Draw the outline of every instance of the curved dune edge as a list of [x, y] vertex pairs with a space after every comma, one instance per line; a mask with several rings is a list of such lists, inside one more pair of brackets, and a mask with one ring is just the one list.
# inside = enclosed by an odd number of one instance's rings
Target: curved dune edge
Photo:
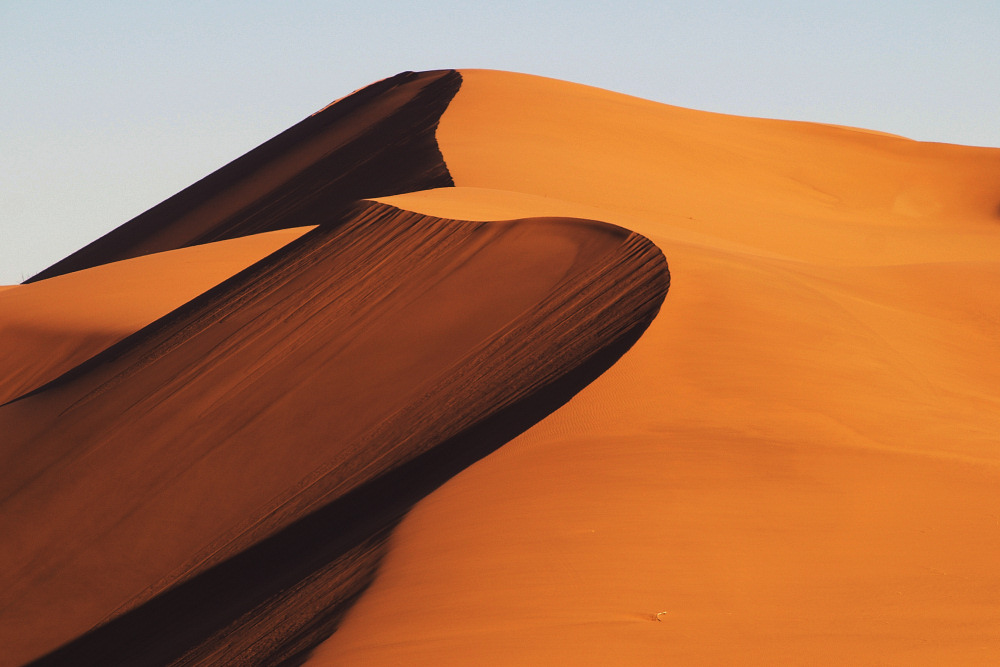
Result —
[[33, 390], [55, 378], [273, 252], [305, 233], [310, 228], [293, 228], [144, 256], [103, 265], [29, 284], [12, 286], [0, 292], [0, 405]]
[[330, 633], [344, 610], [371, 578], [387, 533], [409, 506], [458, 471], [553, 410], [615, 361], [652, 321], [670, 282], [662, 252], [636, 234], [599, 222], [551, 217], [484, 224], [434, 218], [368, 202], [319, 227], [121, 342], [107, 353], [0, 410], [0, 430], [10, 435], [0, 451], [0, 531], [9, 538], [0, 546], [0, 586], [7, 592], [0, 614], [4, 664], [64, 665], [276, 663], [304, 653]]
[[1000, 661], [1000, 575], [994, 561], [1000, 547], [1000, 446], [995, 415], [1000, 414], [1000, 357], [996, 355], [1000, 286], [1000, 150], [933, 144], [818, 125], [704, 114], [548, 79], [500, 72], [462, 71], [463, 85], [443, 116], [436, 136], [456, 187], [384, 198], [383, 202], [432, 214], [490, 218], [543, 214], [599, 218], [643, 234], [668, 254], [674, 281], [664, 312], [622, 359], [553, 414], [427, 497], [400, 523], [378, 575], [331, 639], [316, 650], [309, 665], [621, 664], [989, 664]]

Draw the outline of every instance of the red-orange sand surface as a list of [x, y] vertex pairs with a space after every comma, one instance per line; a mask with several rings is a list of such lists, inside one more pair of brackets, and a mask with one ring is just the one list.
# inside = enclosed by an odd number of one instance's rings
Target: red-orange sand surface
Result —
[[[992, 665], [1000, 659], [1000, 150], [925, 143], [851, 128], [715, 115], [518, 73], [461, 71], [390, 79], [317, 113], [335, 136], [342, 119], [378, 134], [387, 106], [394, 124], [423, 137], [404, 149], [417, 171], [327, 196], [302, 145], [271, 144], [302, 174], [248, 204], [255, 217], [199, 217], [199, 233], [226, 240], [106, 263], [123, 246], [114, 236], [84, 261], [93, 267], [0, 291], [0, 316], [15, 322], [18, 378], [1, 386], [15, 401], [0, 408], [0, 432], [13, 433], [0, 449], [0, 625], [1, 665], [41, 664], [578, 665], [743, 664]], [[83, 317], [61, 304], [123, 284], [136, 269], [167, 283], [185, 257], [215, 265], [139, 308], [141, 288], [129, 287], [124, 306]], [[57, 360], [40, 361], [50, 338], [16, 333], [32, 322], [58, 345]], [[148, 219], [172, 229], [192, 216], [162, 208]], [[363, 159], [350, 145], [335, 155], [346, 170]], [[306, 221], [287, 200], [297, 192], [310, 202]], [[199, 211], [213, 210], [216, 190], [202, 187]], [[225, 178], [257, 180], [235, 162]], [[117, 347], [75, 366], [124, 335]]]

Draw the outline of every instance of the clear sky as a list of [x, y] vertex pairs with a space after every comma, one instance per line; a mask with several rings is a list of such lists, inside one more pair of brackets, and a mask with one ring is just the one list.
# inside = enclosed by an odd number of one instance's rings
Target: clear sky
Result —
[[876, 129], [925, 140], [1000, 147], [1000, 0], [683, 1], [451, 1], [201, 1], [0, 0], [0, 284], [16, 283], [145, 210], [337, 98], [368, 83], [404, 70], [475, 67], [527, 72], [589, 84], [671, 104], [726, 113], [835, 123]]

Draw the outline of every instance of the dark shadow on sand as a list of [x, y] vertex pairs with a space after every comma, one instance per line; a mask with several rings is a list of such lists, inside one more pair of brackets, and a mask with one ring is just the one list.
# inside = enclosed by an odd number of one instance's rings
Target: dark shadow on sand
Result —
[[[462, 470], [501, 446], [558, 408], [615, 363], [638, 339], [651, 321], [652, 315], [577, 367], [534, 393], [408, 462], [372, 480], [306, 516], [246, 550], [30, 663], [34, 667], [73, 667], [134, 665], [207, 664], [301, 665], [314, 647], [333, 633], [345, 613], [372, 580], [386, 547], [386, 537], [412, 506]], [[277, 642], [241, 641], [242, 626], [251, 618], [283, 635]], [[312, 602], [309, 617], [282, 614], [281, 601], [306, 594]], [[321, 588], [320, 598], [307, 591]]]

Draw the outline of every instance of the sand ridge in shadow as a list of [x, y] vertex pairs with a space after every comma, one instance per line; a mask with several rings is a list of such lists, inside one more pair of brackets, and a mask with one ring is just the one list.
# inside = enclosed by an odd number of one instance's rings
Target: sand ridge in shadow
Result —
[[493, 223], [470, 223], [424, 216], [369, 202], [311, 232], [31, 396], [0, 408], [0, 422], [13, 436], [0, 453], [9, 469], [3, 480], [0, 521], [12, 542], [2, 551], [11, 603], [3, 613], [24, 620], [43, 613], [51, 642], [110, 619], [97, 631], [51, 655], [47, 664], [159, 664], [188, 655], [183, 664], [232, 664], [266, 655], [295, 655], [322, 640], [373, 571], [385, 533], [411, 504], [473, 460], [487, 453], [559, 405], [615, 360], [653, 319], [670, 283], [661, 251], [640, 236], [600, 222], [552, 218]]
[[553, 214], [604, 220], [640, 233], [665, 250], [677, 282], [663, 310], [628, 354], [560, 409], [420, 502], [398, 526], [378, 576], [308, 665], [629, 664], [763, 664], [1000, 665], [1000, 574], [995, 559], [1000, 550], [1000, 430], [1000, 360], [996, 346], [1000, 307], [1000, 239], [995, 217], [1000, 194], [1000, 149], [931, 144], [820, 125], [735, 117], [672, 107], [566, 82], [512, 73], [462, 70], [463, 85], [443, 116], [436, 136], [456, 186], [384, 199], [385, 203], [444, 217], [488, 220]]
[[428, 72], [404, 72], [370, 85], [322, 109], [225, 166], [25, 281], [33, 282], [61, 274], [130, 257], [278, 229], [318, 224], [357, 200], [453, 184], [436, 144], [434, 133], [438, 119], [461, 84], [461, 77], [454, 69]]

